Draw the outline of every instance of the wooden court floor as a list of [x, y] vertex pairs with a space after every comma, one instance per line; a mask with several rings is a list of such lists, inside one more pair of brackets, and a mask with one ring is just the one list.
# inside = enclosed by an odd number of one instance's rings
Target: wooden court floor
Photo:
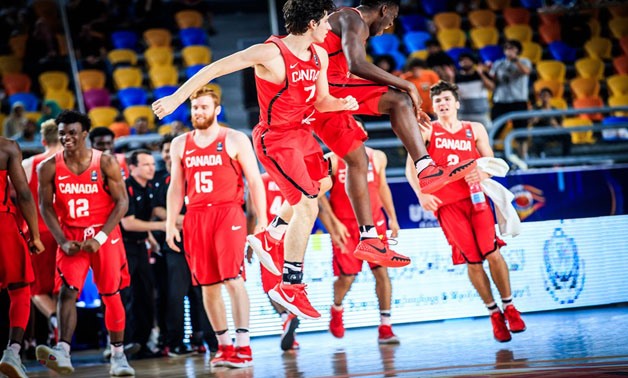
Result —
[[[343, 339], [336, 339], [328, 333], [323, 332], [298, 335], [301, 350], [283, 353], [280, 349], [278, 337], [253, 338], [252, 343], [255, 366], [247, 369], [209, 368], [210, 355], [181, 358], [162, 358], [131, 361], [139, 377], [209, 377], [228, 378], [276, 377], [285, 378], [320, 377], [493, 377], [497, 376], [520, 377], [628, 377], [628, 305], [600, 308], [566, 310], [523, 315], [528, 327], [524, 333], [513, 335], [512, 342], [501, 344], [493, 339], [488, 317], [401, 325], [394, 326], [394, 331], [402, 340], [399, 346], [379, 346], [377, 342], [377, 328], [349, 329]], [[108, 365], [101, 360], [100, 351], [76, 352], [73, 357], [76, 370], [73, 376], [94, 378], [108, 377]], [[29, 377], [53, 377], [58, 375], [46, 370], [33, 361], [27, 361]]]

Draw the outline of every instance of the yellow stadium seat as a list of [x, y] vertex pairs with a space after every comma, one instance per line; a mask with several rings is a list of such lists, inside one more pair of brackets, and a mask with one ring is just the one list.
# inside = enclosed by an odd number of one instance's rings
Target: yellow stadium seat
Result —
[[182, 56], [184, 62], [187, 67], [194, 65], [202, 64], [206, 65], [211, 62], [212, 55], [211, 51], [208, 47], [200, 45], [194, 45], [183, 48], [181, 52]]
[[219, 99], [221, 99], [222, 94], [222, 90], [221, 86], [215, 83], [209, 83], [204, 86], [210, 89], [215, 93], [217, 94]]
[[589, 97], [599, 97], [600, 87], [599, 81], [595, 78], [584, 78], [580, 77], [570, 81], [570, 88], [576, 99], [584, 98]]
[[27, 119], [32, 121], [34, 122], [38, 122], [42, 115], [42, 113], [38, 111], [34, 111], [30, 112], [24, 112], [24, 115]]
[[455, 47], [464, 47], [466, 43], [466, 35], [462, 30], [458, 29], [443, 29], [437, 32], [437, 38], [441, 46], [445, 51]]
[[553, 60], [545, 60], [539, 62], [536, 67], [537, 72], [540, 77], [545, 80], [556, 80], [562, 83], [565, 81], [566, 69], [565, 64], [559, 61]]
[[612, 43], [610, 39], [599, 37], [593, 37], [586, 42], [584, 46], [586, 52], [589, 57], [593, 58], [597, 58], [601, 60], [606, 59], [610, 59], [611, 57]]
[[130, 87], [142, 87], [142, 72], [139, 68], [133, 67], [122, 67], [114, 70], [113, 75], [114, 82], [117, 89], [124, 89]]
[[67, 89], [60, 90], [50, 90], [46, 92], [45, 96], [45, 100], [52, 100], [56, 102], [62, 109], [74, 109], [76, 100], [74, 93]]
[[543, 48], [538, 43], [534, 42], [523, 42], [522, 45], [522, 51], [520, 56], [529, 59], [533, 64], [537, 64], [541, 61], [543, 52]]
[[549, 89], [552, 93], [552, 97], [562, 98], [564, 93], [564, 88], [563, 83], [557, 80], [546, 80], [540, 79], [535, 81], [533, 85], [535, 93], [538, 95], [543, 88]]
[[22, 60], [14, 55], [0, 55], [0, 74], [9, 73], [20, 73], [22, 70]]
[[480, 49], [488, 45], [497, 45], [499, 38], [499, 33], [495, 27], [480, 27], [476, 28], [472, 28], [470, 32], [470, 37], [472, 41], [475, 49]]
[[526, 25], [518, 24], [513, 25], [509, 25], [504, 28], [504, 34], [507, 39], [512, 40], [516, 40], [522, 43], [532, 41], [532, 30], [530, 26]]
[[149, 129], [154, 131], [155, 127], [155, 117], [153, 112], [150, 106], [146, 105], [138, 105], [136, 106], [131, 106], [124, 109], [123, 114], [126, 120], [129, 125], [133, 125], [135, 123], [136, 119], [140, 117], [144, 117], [148, 119]]
[[152, 28], [154, 29], [149, 29], [144, 32], [143, 36], [146, 43], [149, 47], [157, 46], [166, 47], [171, 46], [172, 35], [169, 30], [165, 29], [157, 28]]
[[60, 91], [68, 88], [69, 82], [69, 76], [65, 72], [59, 71], [47, 71], [39, 75], [39, 82], [43, 93], [45, 94], [49, 91]]
[[24, 57], [28, 39], [28, 34], [18, 34], [10, 37], [9, 41], [9, 45], [14, 55], [21, 59], [25, 58]]
[[476, 28], [485, 27], [495, 27], [496, 20], [496, 16], [494, 12], [490, 10], [486, 9], [479, 9], [481, 10], [476, 10], [469, 12], [468, 17], [470, 23], [472, 27]]
[[557, 109], [564, 110], [568, 109], [568, 105], [565, 99], [563, 98], [554, 97], [550, 99], [549, 102], [551, 106]]
[[[571, 132], [571, 139], [573, 144], [588, 144], [595, 143], [595, 139], [593, 137], [593, 131], [581, 131], [579, 132]], [[574, 117], [563, 119], [562, 126], [566, 128], [572, 127], [587, 126], [592, 126], [592, 121], [585, 118]]]
[[85, 70], [82, 70], [78, 72], [80, 84], [82, 91], [87, 91], [93, 89], [101, 89], [105, 87], [106, 79], [105, 73], [103, 71], [96, 69], [89, 69]]
[[145, 49], [144, 56], [146, 61], [149, 69], [154, 67], [161, 66], [172, 66], [174, 61], [173, 53], [171, 47], [159, 46], [153, 46]]
[[609, 27], [614, 38], [619, 39], [627, 35], [628, 35], [628, 17], [623, 17], [619, 18], [615, 18], [609, 21]]
[[178, 73], [177, 69], [173, 66], [158, 66], [150, 69], [149, 73], [149, 77], [151, 84], [153, 88], [157, 88], [163, 86], [169, 85], [173, 86], [178, 84]]
[[172, 133], [172, 126], [168, 124], [164, 124], [158, 128], [158, 134], [162, 135], [166, 135]]
[[427, 50], [420, 50], [412, 52], [409, 57], [412, 58], [417, 58], [422, 60], [426, 60], [428, 56], [429, 55]]
[[91, 109], [88, 113], [88, 115], [92, 123], [92, 127], [108, 127], [112, 124], [119, 113], [117, 109], [113, 107], [96, 107]]
[[522, 24], [527, 25], [530, 21], [530, 13], [527, 9], [523, 8], [505, 8], [502, 14], [505, 21], [507, 25], [511, 25]]
[[109, 61], [111, 65], [115, 66], [116, 64], [127, 63], [133, 65], [137, 65], [137, 56], [136, 52], [130, 49], [114, 49], [109, 52], [107, 56]]
[[576, 61], [574, 65], [577, 73], [579, 77], [603, 79], [604, 75], [604, 63], [600, 60], [596, 58], [581, 58]]
[[436, 14], [433, 18], [433, 21], [436, 26], [438, 30], [449, 29], [460, 29], [461, 25], [461, 17], [457, 13], [451, 12], [444, 12]]
[[203, 24], [203, 15], [199, 12], [195, 10], [183, 10], [175, 13], [175, 20], [179, 28], [179, 29], [183, 29], [193, 27], [200, 28]]
[[6, 114], [2, 113], [0, 113], [0, 136], [4, 136], [4, 122], [7, 116]]
[[625, 75], [615, 75], [611, 76], [606, 79], [607, 85], [610, 91], [611, 95], [618, 96], [624, 95], [628, 94], [628, 75], [624, 74]]
[[[624, 106], [628, 106], [628, 95], [624, 94], [625, 95], [618, 95], [609, 97], [608, 101], [608, 105], [612, 107]], [[615, 112], [614, 115], [619, 116], [628, 116], [628, 112]]]
[[510, 0], [487, 0], [487, 4], [490, 9], [494, 11], [502, 10], [506, 8], [510, 7]]

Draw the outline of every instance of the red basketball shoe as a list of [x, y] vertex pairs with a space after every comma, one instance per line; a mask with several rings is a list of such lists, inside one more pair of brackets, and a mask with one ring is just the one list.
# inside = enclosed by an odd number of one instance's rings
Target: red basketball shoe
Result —
[[317, 319], [322, 315], [313, 307], [307, 297], [306, 288], [306, 284], [286, 284], [281, 282], [268, 292], [268, 294], [271, 299], [285, 308], [290, 312], [300, 317], [308, 319]]
[[330, 318], [329, 329], [333, 336], [337, 338], [343, 338], [344, 334], [345, 334], [345, 330], [343, 322], [343, 315], [344, 309], [337, 310], [332, 306], [330, 310], [331, 316]]
[[247, 238], [248, 243], [256, 254], [262, 265], [269, 271], [276, 276], [280, 276], [281, 274], [280, 270], [275, 265], [271, 253], [280, 241], [273, 238], [265, 231], [263, 231], [254, 235], [248, 235]]
[[392, 330], [392, 326], [388, 325], [380, 325], [378, 329], [379, 336], [378, 339], [378, 343], [381, 344], [399, 344], [400, 342], [398, 337], [394, 334]]
[[402, 267], [410, 264], [411, 259], [392, 250], [383, 242], [378, 238], [361, 239], [354, 252], [354, 257], [385, 267]]
[[476, 160], [471, 159], [460, 162], [458, 165], [444, 166], [438, 166], [434, 164], [430, 164], [419, 173], [418, 177], [422, 193], [430, 194], [433, 193], [449, 183], [453, 182], [462, 178], [475, 168], [477, 164]]
[[511, 335], [506, 325], [504, 316], [501, 311], [493, 312], [490, 317], [493, 329], [494, 338], [500, 342], [507, 342], [511, 340]]
[[519, 311], [512, 305], [507, 305], [504, 310], [504, 315], [508, 323], [509, 328], [511, 333], [517, 333], [522, 332], [526, 330], [526, 326], [524, 322], [521, 318]]
[[282, 350], [286, 351], [291, 349], [295, 349], [293, 345], [298, 344], [295, 339], [296, 334], [296, 330], [298, 327], [300, 322], [298, 318], [294, 314], [290, 313], [287, 318], [283, 325], [283, 332], [281, 336], [281, 341], [280, 345]]
[[253, 366], [252, 352], [250, 346], [246, 346], [242, 347], [235, 347], [235, 353], [228, 357], [225, 361], [224, 365], [233, 368], [244, 368]]
[[218, 350], [214, 358], [210, 360], [210, 365], [213, 367], [227, 366], [227, 362], [235, 353], [234, 345], [230, 344], [231, 345], [219, 345]]

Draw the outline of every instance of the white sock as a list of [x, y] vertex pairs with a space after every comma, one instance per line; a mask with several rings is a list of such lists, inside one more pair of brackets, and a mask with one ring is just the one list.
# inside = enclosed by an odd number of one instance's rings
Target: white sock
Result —
[[381, 310], [380, 313], [380, 324], [382, 325], [386, 325], [390, 326], [392, 324], [391, 319], [391, 314], [390, 310]]
[[70, 353], [71, 345], [64, 341], [60, 341], [57, 345], [60, 347], [69, 355]]
[[122, 344], [118, 346], [113, 346], [115, 345], [111, 344], [111, 349], [112, 355], [121, 354], [119, 353], [124, 353], [124, 345]]
[[283, 323], [287, 320], [289, 315], [288, 314], [287, 312], [283, 312], [285, 313], [281, 313], [280, 316], [282, 323]]
[[343, 306], [342, 305], [338, 306], [334, 304], [333, 303], [332, 308], [337, 311], [341, 311], [343, 310]]
[[376, 228], [374, 226], [370, 226], [370, 229], [367, 231], [360, 231], [360, 237], [361, 239], [365, 239], [372, 238], [370, 239], [377, 238], [378, 238], [378, 236]]
[[232, 343], [231, 337], [230, 336], [228, 330], [222, 334], [216, 334], [216, 336], [220, 345], [231, 345]]
[[52, 328], [58, 328], [58, 320], [56, 315], [52, 315], [49, 319], [50, 324], [54, 327]]
[[21, 348], [21, 344], [17, 343], [13, 343], [9, 345], [7, 349], [11, 349], [15, 354], [19, 356], [19, 355]]
[[500, 310], [496, 303], [494, 301], [488, 304], [485, 304], [490, 314], [492, 314], [496, 312], [500, 312]]
[[236, 330], [236, 346], [239, 347], [245, 347], [250, 345], [250, 334], [248, 330], [248, 329], [239, 328], [237, 329]]
[[415, 162], [415, 166], [417, 173], [419, 173], [429, 165], [433, 163], [433, 161], [427, 154], [426, 156], [428, 157], [422, 157], [422, 158]]

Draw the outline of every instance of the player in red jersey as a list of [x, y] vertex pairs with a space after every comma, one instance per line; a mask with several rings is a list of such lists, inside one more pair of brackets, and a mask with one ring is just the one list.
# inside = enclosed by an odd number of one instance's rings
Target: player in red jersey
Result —
[[98, 127], [91, 129], [89, 134], [89, 138], [92, 148], [104, 152], [114, 155], [120, 167], [123, 180], [125, 180], [129, 177], [130, 173], [126, 160], [125, 154], [121, 153], [114, 153], [114, 142], [115, 134], [108, 127]]
[[[192, 122], [195, 130], [176, 137], [172, 142], [170, 150], [171, 162], [171, 180], [167, 195], [166, 241], [172, 250], [180, 252], [175, 242], [180, 242], [181, 238], [176, 223], [185, 197], [186, 213], [183, 223], [184, 246], [194, 285], [201, 285], [204, 306], [219, 343], [218, 353], [211, 361], [211, 366], [247, 367], [253, 364], [249, 333], [249, 298], [245, 287], [244, 254], [246, 239], [246, 221], [242, 206], [244, 202], [244, 190], [243, 173], [249, 186], [256, 214], [261, 214], [259, 227], [266, 224], [265, 196], [258, 166], [250, 141], [244, 133], [220, 126], [216, 120], [221, 107], [217, 94], [207, 87], [202, 87], [191, 96]], [[221, 293], [223, 284], [229, 293], [235, 330], [236, 344], [234, 349], [228, 330], [225, 306]]]
[[70, 346], [77, 319], [75, 304], [90, 266], [93, 270], [94, 280], [105, 306], [105, 326], [109, 332], [112, 353], [110, 374], [114, 376], [133, 375], [135, 370], [129, 366], [123, 351], [125, 315], [119, 291], [130, 284], [125, 253], [118, 224], [128, 208], [128, 200], [118, 165], [114, 157], [86, 146], [86, 141], [91, 123], [86, 115], [73, 111], [66, 110], [57, 117], [59, 139], [65, 149], [39, 165], [39, 200], [42, 217], [58, 244], [56, 286], [59, 293], [58, 313], [59, 317], [59, 343], [53, 348], [43, 345], [36, 347], [36, 354], [40, 363], [61, 374], [68, 374], [74, 371], [70, 357]]
[[[322, 210], [320, 216], [323, 223], [330, 233], [333, 243], [333, 268], [334, 274], [337, 278], [334, 282], [334, 302], [330, 310], [331, 314], [329, 329], [335, 337], [342, 338], [345, 331], [343, 321], [343, 301], [350, 289], [357, 275], [361, 272], [364, 261], [355, 257], [351, 252], [360, 241], [356, 218], [346, 191], [345, 186], [347, 179], [347, 166], [343, 160], [333, 153], [328, 155], [332, 168], [332, 178], [333, 184], [329, 194], [329, 199], [321, 196], [320, 201]], [[373, 219], [379, 236], [384, 244], [388, 244], [386, 236], [387, 226], [384, 210], [388, 216], [392, 238], [398, 237], [399, 228], [391, 192], [386, 179], [387, 158], [384, 152], [366, 147], [368, 166], [367, 179]], [[391, 323], [391, 306], [392, 288], [387, 268], [373, 263], [368, 263], [375, 279], [375, 286], [379, 304], [381, 324], [378, 329], [379, 336], [377, 341], [381, 344], [390, 344], [399, 343], [397, 336], [393, 333]]]
[[[20, 352], [24, 334], [30, 315], [30, 285], [35, 279], [31, 263], [29, 252], [40, 253], [44, 251], [44, 246], [40, 239], [37, 217], [37, 212], [25, 173], [21, 166], [22, 158], [21, 150], [15, 141], [0, 137], [0, 226], [0, 238], [3, 242], [0, 246], [0, 290], [8, 289], [10, 301], [9, 316], [10, 327], [9, 334], [9, 342], [0, 361], [0, 373], [12, 377], [27, 377], [20, 359]], [[9, 179], [15, 188], [17, 196], [17, 203], [30, 231], [31, 238], [27, 245], [23, 235], [18, 226], [15, 216], [16, 210], [9, 197]]]
[[[508, 266], [500, 252], [500, 247], [506, 244], [496, 236], [494, 216], [489, 205], [482, 210], [475, 210], [471, 200], [469, 186], [487, 178], [489, 175], [477, 168], [467, 174], [465, 179], [451, 183], [432, 194], [423, 193], [411, 171], [411, 163], [409, 159], [405, 173], [411, 185], [417, 194], [422, 207], [429, 211], [434, 211], [449, 243], [452, 247], [452, 259], [454, 264], [467, 264], [469, 278], [490, 312], [494, 336], [500, 343], [512, 340], [510, 333], [523, 332], [526, 327], [518, 312], [513, 305]], [[485, 127], [481, 123], [460, 121], [457, 114], [459, 106], [457, 85], [442, 81], [431, 87], [430, 91], [437, 120], [422, 127], [421, 131], [428, 144], [429, 152], [439, 164], [454, 164], [464, 159], [484, 157], [494, 157]], [[493, 298], [488, 277], [484, 271], [483, 263], [486, 259], [489, 263], [489, 267], [493, 281], [501, 296], [504, 312], [502, 313]]]
[[[334, 8], [332, 0], [288, 0], [283, 9], [289, 35], [283, 38], [272, 36], [263, 44], [259, 44], [220, 60], [202, 69], [179, 88], [173, 95], [165, 97], [153, 103], [153, 109], [160, 118], [172, 112], [198, 87], [217, 77], [248, 67], [254, 66], [260, 110], [260, 122], [253, 131], [254, 146], [259, 160], [280, 188], [282, 193], [294, 210], [294, 218], [286, 232], [282, 282], [269, 292], [270, 297], [296, 315], [308, 318], [317, 318], [321, 315], [313, 308], [306, 295], [305, 286], [302, 282], [302, 264], [310, 232], [317, 216], [318, 208], [316, 198], [320, 191], [320, 181], [328, 175], [328, 166], [318, 143], [311, 133], [310, 124], [316, 110], [325, 112], [357, 110], [357, 103], [353, 97], [337, 98], [330, 95], [326, 73], [328, 58], [324, 50], [313, 43], [322, 43], [329, 29], [327, 12]], [[258, 256], [263, 264], [272, 272], [280, 274], [269, 255], [263, 251]]]
[[[45, 252], [31, 257], [32, 261], [34, 273], [37, 278], [31, 285], [31, 296], [32, 301], [40, 312], [48, 319], [55, 339], [57, 331], [58, 323], [56, 313], [57, 297], [53, 295], [54, 285], [56, 253], [58, 246], [52, 234], [51, 234], [38, 211], [38, 222], [41, 240], [45, 247]], [[54, 120], [48, 120], [41, 125], [42, 144], [46, 147], [44, 152], [24, 160], [22, 164], [26, 175], [35, 204], [39, 202], [38, 198], [38, 185], [37, 168], [42, 162], [62, 149], [62, 147], [59, 142], [57, 126]]]

